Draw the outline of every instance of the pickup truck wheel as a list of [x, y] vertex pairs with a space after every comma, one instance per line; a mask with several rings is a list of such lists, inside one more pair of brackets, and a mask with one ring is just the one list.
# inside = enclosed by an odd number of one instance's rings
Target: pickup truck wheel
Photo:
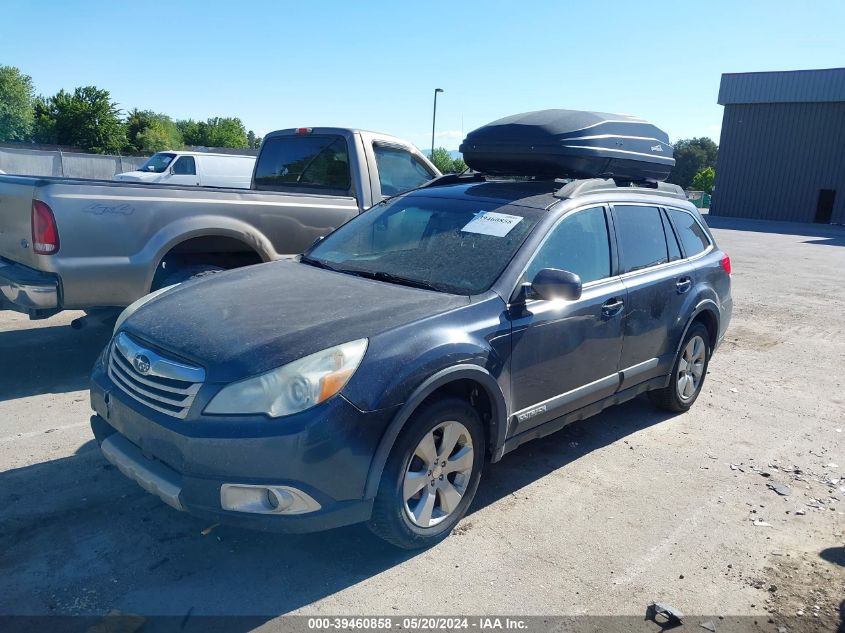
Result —
[[161, 281], [155, 284], [151, 290], [155, 290], [172, 285], [182, 283], [191, 279], [199, 278], [215, 274], [224, 270], [223, 268], [212, 265], [197, 264], [178, 268], [162, 276]]
[[374, 504], [372, 516], [368, 526], [374, 533], [397, 547], [411, 549], [431, 546], [445, 538], [466, 513], [479, 484], [485, 451], [485, 433], [478, 413], [464, 400], [448, 398], [424, 405], [414, 413], [398, 438], [388, 459]]
[[699, 395], [703, 385], [706, 375], [711, 353], [709, 342], [709, 333], [706, 327], [700, 323], [694, 323], [687, 332], [674, 363], [669, 384], [663, 389], [650, 391], [648, 395], [652, 402], [661, 408], [675, 412], [684, 412], [690, 409]]

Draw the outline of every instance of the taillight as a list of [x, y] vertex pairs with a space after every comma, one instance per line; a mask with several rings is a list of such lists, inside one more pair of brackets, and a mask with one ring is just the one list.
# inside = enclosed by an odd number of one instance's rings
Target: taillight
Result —
[[732, 270], [730, 256], [726, 255], [721, 259], [720, 263], [722, 267], [729, 276]]
[[300, 135], [304, 135], [311, 134], [312, 130], [312, 128], [308, 127], [299, 127], [301, 128], [297, 128], [296, 133]]
[[59, 236], [53, 212], [47, 204], [38, 200], [32, 200], [31, 222], [33, 250], [36, 254], [47, 255], [55, 254], [59, 249]]

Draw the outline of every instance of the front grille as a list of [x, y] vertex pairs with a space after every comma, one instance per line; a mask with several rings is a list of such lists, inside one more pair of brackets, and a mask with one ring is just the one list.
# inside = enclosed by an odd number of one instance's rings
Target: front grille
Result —
[[197, 393], [206, 378], [204, 369], [164, 357], [154, 351], [139, 345], [126, 334], [121, 331], [114, 339], [109, 356], [108, 373], [112, 381], [125, 393], [137, 401], [152, 409], [177, 418], [185, 419]]

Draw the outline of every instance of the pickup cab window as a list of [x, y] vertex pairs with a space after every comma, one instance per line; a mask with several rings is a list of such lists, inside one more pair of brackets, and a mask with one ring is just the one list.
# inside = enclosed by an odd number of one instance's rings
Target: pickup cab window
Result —
[[334, 135], [292, 135], [274, 137], [265, 141], [256, 166], [255, 183], [257, 187], [268, 189], [289, 190], [325, 190], [347, 194], [351, 186], [351, 179], [348, 150], [346, 141], [343, 137]]
[[174, 159], [176, 155], [171, 153], [156, 153], [147, 160], [142, 166], [138, 168], [138, 171], [153, 173], [163, 173]]
[[429, 170], [420, 160], [409, 151], [400, 147], [375, 142], [373, 148], [377, 165], [382, 196], [391, 196], [418, 187], [436, 176]]

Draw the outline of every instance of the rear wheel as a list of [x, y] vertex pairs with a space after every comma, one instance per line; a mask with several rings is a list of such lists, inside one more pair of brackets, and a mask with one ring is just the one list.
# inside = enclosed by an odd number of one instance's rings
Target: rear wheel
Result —
[[411, 418], [396, 442], [384, 470], [369, 526], [372, 531], [395, 546], [408, 549], [430, 546], [445, 538], [465, 514], [474, 496], [480, 479], [486, 447], [483, 426], [477, 412], [466, 401], [450, 398], [423, 405]]
[[705, 379], [711, 353], [708, 330], [703, 324], [696, 322], [690, 327], [685, 336], [673, 368], [669, 385], [662, 389], [649, 392], [649, 396], [653, 403], [662, 408], [676, 412], [683, 412], [689, 410], [699, 395]]

